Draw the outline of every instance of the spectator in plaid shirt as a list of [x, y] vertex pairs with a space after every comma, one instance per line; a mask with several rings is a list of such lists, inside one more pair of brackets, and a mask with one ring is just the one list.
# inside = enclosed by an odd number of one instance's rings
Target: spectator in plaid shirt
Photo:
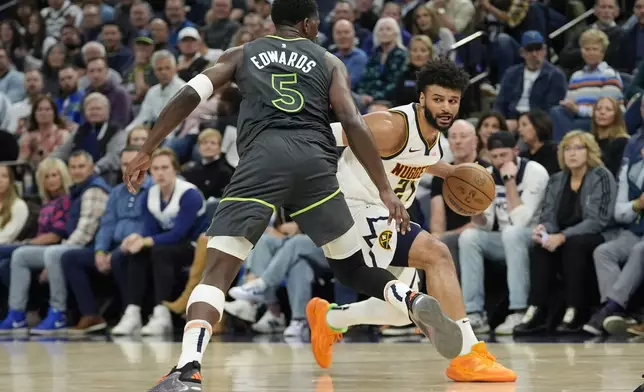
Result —
[[[127, 301], [127, 255], [119, 248], [124, 239], [133, 233], [141, 233], [143, 229], [143, 204], [147, 199], [147, 189], [153, 185], [152, 179], [147, 176], [140, 190], [136, 195], [131, 195], [123, 183], [118, 185], [110, 192], [105, 213], [101, 221], [94, 246], [76, 249], [67, 252], [60, 258], [65, 277], [69, 283], [70, 289], [78, 304], [81, 317], [78, 324], [70, 330], [76, 333], [82, 333], [98, 331], [106, 328], [106, 322], [100, 315], [95, 295], [92, 289], [91, 278], [99, 274], [113, 277], [120, 294], [122, 301]], [[123, 172], [140, 148], [131, 146], [124, 148], [120, 155], [120, 164]]]
[[91, 244], [98, 229], [100, 218], [104, 213], [110, 189], [103, 179], [94, 174], [93, 158], [86, 151], [77, 151], [71, 155], [68, 166], [74, 184], [70, 189], [70, 203], [69, 216], [66, 223], [66, 237], [60, 245], [40, 246], [25, 245], [14, 251], [11, 260], [11, 277], [9, 302], [11, 323], [3, 323], [12, 331], [26, 330], [27, 324], [25, 312], [27, 304], [32, 269], [44, 269], [40, 277], [40, 281], [48, 280], [50, 289], [50, 307], [47, 317], [36, 327], [30, 331], [34, 334], [49, 334], [67, 327], [67, 323], [65, 314], [67, 299], [66, 283], [61, 264], [61, 257], [66, 251], [85, 247]]

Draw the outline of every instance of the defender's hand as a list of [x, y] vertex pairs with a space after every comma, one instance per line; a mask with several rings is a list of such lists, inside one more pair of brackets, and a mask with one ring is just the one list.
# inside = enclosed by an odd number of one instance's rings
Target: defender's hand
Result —
[[398, 231], [404, 234], [411, 229], [410, 218], [403, 203], [390, 188], [388, 191], [381, 192], [380, 197], [383, 202], [389, 211], [388, 223], [391, 223], [392, 220], [396, 222], [396, 227]]
[[145, 175], [150, 166], [150, 155], [139, 151], [132, 161], [128, 165], [123, 175], [123, 180], [129, 192], [133, 194], [136, 194], [145, 177]]

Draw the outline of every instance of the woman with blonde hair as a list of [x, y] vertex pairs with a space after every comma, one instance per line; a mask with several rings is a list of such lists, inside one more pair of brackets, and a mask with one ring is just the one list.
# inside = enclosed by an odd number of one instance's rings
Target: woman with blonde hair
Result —
[[620, 104], [614, 97], [601, 97], [595, 104], [593, 109], [591, 129], [593, 135], [599, 146], [602, 153], [602, 159], [607, 169], [617, 178], [618, 172], [621, 165], [622, 157], [625, 148], [629, 138]]
[[[10, 263], [12, 252], [23, 245], [47, 245], [59, 243], [66, 233], [66, 224], [70, 202], [68, 194], [72, 181], [65, 164], [60, 159], [48, 158], [41, 162], [36, 173], [36, 180], [38, 187], [38, 192], [43, 203], [39, 213], [38, 222], [38, 229], [36, 237], [19, 242], [13, 241], [9, 245], [0, 246], [0, 278], [5, 286], [9, 287]], [[0, 323], [0, 331], [6, 329], [4, 324]]]
[[549, 112], [553, 122], [553, 139], [559, 141], [570, 129], [577, 129], [590, 130], [593, 116], [593, 107], [601, 97], [613, 97], [621, 103], [623, 102], [623, 83], [619, 73], [604, 61], [605, 54], [609, 43], [607, 35], [594, 27], [583, 32], [579, 39], [581, 53], [585, 63], [583, 69], [574, 72], [569, 79], [566, 97], [558, 105], [551, 108]]
[[360, 96], [361, 104], [367, 106], [375, 100], [384, 100], [389, 96], [396, 86], [397, 81], [407, 68], [407, 57], [406, 50], [402, 43], [401, 29], [395, 19], [388, 17], [379, 19], [374, 30], [374, 49], [367, 62], [363, 77], [358, 83], [356, 87], [356, 91]]
[[430, 39], [424, 35], [418, 35], [411, 38], [408, 51], [408, 64], [407, 69], [399, 78], [395, 88], [389, 97], [394, 106], [401, 106], [418, 100], [418, 93], [416, 85], [416, 75], [420, 68], [433, 58], [434, 47]]
[[38, 231], [36, 237], [23, 241], [23, 244], [36, 245], [49, 245], [59, 243], [66, 235], [66, 223], [70, 206], [69, 194], [69, 190], [73, 183], [67, 167], [63, 161], [57, 158], [47, 158], [40, 163], [36, 175], [36, 181], [38, 188], [38, 192], [43, 204], [39, 212], [38, 225]]
[[451, 46], [456, 42], [454, 35], [449, 29], [442, 26], [436, 10], [432, 6], [430, 1], [424, 5], [416, 8], [413, 14], [413, 20], [412, 33], [415, 35], [424, 35], [430, 38], [436, 49], [433, 53], [434, 57], [449, 57], [453, 62], [456, 58], [456, 52], [451, 50]]
[[564, 280], [566, 313], [556, 331], [564, 333], [578, 332], [589, 318], [591, 306], [597, 302], [597, 283], [594, 272], [593, 251], [607, 239], [602, 233], [612, 222], [617, 190], [615, 179], [604, 166], [598, 144], [590, 133], [576, 130], [565, 135], [558, 148], [558, 158], [562, 171], [551, 176], [546, 190], [540, 224], [533, 229], [534, 246], [531, 251], [531, 280], [530, 305], [521, 324], [514, 328], [514, 333], [523, 335], [545, 332], [547, 328], [549, 295], [552, 291], [551, 283], [560, 270]]

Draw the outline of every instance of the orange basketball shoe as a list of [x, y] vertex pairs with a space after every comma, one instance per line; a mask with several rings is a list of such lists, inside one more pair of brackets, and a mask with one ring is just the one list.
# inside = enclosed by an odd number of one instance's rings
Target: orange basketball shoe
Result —
[[327, 301], [317, 297], [311, 299], [308, 303], [306, 309], [307, 318], [311, 333], [311, 345], [314, 356], [319, 366], [323, 368], [327, 368], [331, 365], [333, 357], [333, 344], [341, 340], [343, 331], [337, 331], [331, 328], [326, 321], [326, 314], [329, 309], [338, 305], [331, 304]]
[[513, 382], [518, 378], [515, 372], [505, 367], [497, 362], [495, 357], [487, 351], [486, 346], [484, 342], [480, 342], [473, 346], [471, 352], [465, 355], [456, 357], [451, 361], [446, 373], [447, 377], [458, 382]]

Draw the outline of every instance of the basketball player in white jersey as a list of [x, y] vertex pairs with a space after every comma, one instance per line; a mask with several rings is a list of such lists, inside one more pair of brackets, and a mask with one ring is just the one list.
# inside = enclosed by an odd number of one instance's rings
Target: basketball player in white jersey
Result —
[[[516, 380], [516, 374], [498, 363], [474, 334], [467, 318], [454, 264], [447, 246], [414, 223], [410, 231], [403, 235], [387, 222], [388, 211], [379, 199], [377, 190], [351, 150], [346, 148], [339, 162], [337, 177], [357, 227], [363, 239], [363, 252], [366, 262], [374, 267], [389, 268], [405, 283], [416, 291], [418, 284], [417, 268], [425, 271], [428, 294], [437, 299], [444, 313], [458, 324], [462, 334], [462, 348], [459, 356], [452, 360], [446, 373], [451, 380], [466, 382], [511, 382]], [[461, 97], [469, 82], [469, 76], [448, 59], [428, 62], [418, 73], [419, 102], [398, 107], [385, 112], [374, 112], [364, 117], [372, 131], [391, 186], [408, 209], [414, 200], [419, 180], [425, 172], [443, 178], [453, 171], [454, 167], [441, 161], [440, 133], [447, 131], [454, 121], [459, 110]], [[337, 306], [319, 298], [313, 298], [307, 306], [307, 316], [311, 330], [311, 342], [315, 358], [321, 367], [330, 367], [332, 360], [332, 346], [349, 326], [364, 324], [402, 326], [410, 324], [410, 318], [386, 302], [375, 298], [342, 306]], [[338, 146], [349, 145], [339, 123], [332, 124]], [[437, 345], [432, 336], [433, 330], [423, 330], [425, 334]]]

